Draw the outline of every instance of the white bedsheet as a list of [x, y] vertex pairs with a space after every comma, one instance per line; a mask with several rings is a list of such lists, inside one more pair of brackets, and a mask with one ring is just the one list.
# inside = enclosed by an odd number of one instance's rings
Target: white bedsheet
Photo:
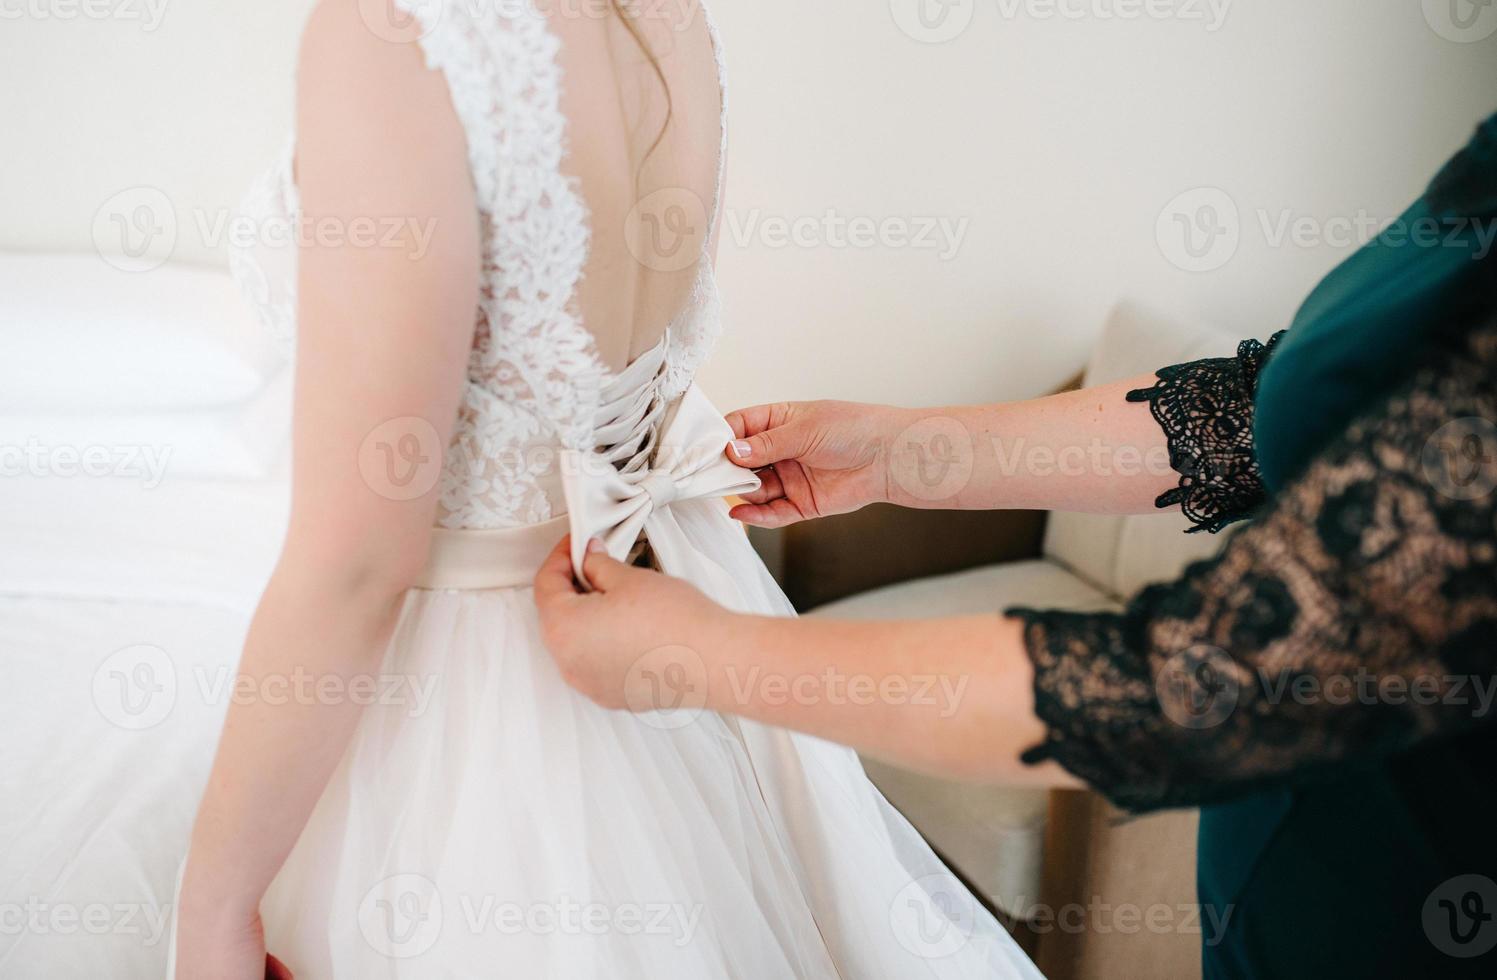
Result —
[[0, 768], [0, 977], [80, 980], [163, 977], [167, 944], [162, 930], [193, 815], [228, 700], [228, 686], [250, 615], [280, 546], [288, 497], [285, 481], [166, 481], [151, 490], [130, 479], [28, 477], [0, 480], [0, 683], [6, 691], [0, 726], [6, 761]]
[[0, 976], [54, 980], [160, 980], [167, 960], [164, 928], [174, 882], [227, 701], [223, 686], [237, 660], [248, 618], [246, 613], [192, 603], [0, 596], [0, 681], [8, 694], [0, 728], [6, 763], [0, 769]]
[[290, 493], [286, 481], [204, 481], [169, 478], [153, 489], [131, 478], [45, 477], [0, 479], [0, 595], [72, 597], [195, 603], [236, 610], [252, 608], [279, 552]]
[[89, 255], [0, 255], [0, 331], [12, 356], [0, 374], [0, 742], [0, 977], [54, 980], [161, 978], [166, 968], [166, 920], [174, 881], [221, 724], [248, 620], [280, 548], [289, 500], [286, 465], [291, 375], [285, 356], [256, 323], [228, 274], [167, 266], [145, 277], [121, 272]]

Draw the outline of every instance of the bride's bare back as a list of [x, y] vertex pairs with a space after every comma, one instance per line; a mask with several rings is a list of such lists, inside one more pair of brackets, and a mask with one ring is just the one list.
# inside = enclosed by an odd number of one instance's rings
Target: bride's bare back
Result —
[[616, 370], [657, 343], [672, 320], [690, 305], [718, 197], [722, 141], [722, 102], [717, 51], [707, 19], [697, 2], [612, 4], [599, 0], [591, 4], [556, 3], [544, 12], [561, 46], [557, 58], [562, 80], [562, 111], [569, 125], [564, 172], [577, 178], [590, 215], [591, 241], [586, 267], [573, 297], [583, 323], [594, 336], [603, 363]]

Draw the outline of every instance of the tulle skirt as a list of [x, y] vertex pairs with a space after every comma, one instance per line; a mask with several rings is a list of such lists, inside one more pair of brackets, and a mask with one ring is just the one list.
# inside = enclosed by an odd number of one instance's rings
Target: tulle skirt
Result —
[[[868, 781], [854, 753], [824, 741], [690, 708], [639, 715], [601, 709], [567, 687], [542, 644], [529, 588], [410, 592], [382, 667], [381, 688], [303, 834], [262, 904], [268, 947], [300, 976], [314, 980], [473, 977], [672, 980], [811, 978], [1031, 978], [1039, 975], [1000, 925], [981, 907]], [[769, 614], [794, 614], [738, 530], [717, 508], [682, 513], [686, 535], [713, 555], [720, 602]]]

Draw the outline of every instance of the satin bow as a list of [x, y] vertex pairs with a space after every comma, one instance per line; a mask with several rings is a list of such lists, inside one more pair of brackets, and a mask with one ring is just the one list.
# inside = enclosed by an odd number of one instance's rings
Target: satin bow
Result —
[[572, 565], [579, 582], [590, 588], [582, 571], [587, 543], [592, 537], [601, 539], [609, 555], [623, 562], [642, 531], [666, 572], [693, 565], [693, 544], [680, 523], [687, 510], [758, 489], [760, 481], [754, 473], [734, 465], [722, 455], [734, 432], [694, 383], [688, 388], [659, 436], [651, 466], [632, 473], [623, 473], [597, 452], [569, 450], [562, 452], [562, 481], [570, 515]]

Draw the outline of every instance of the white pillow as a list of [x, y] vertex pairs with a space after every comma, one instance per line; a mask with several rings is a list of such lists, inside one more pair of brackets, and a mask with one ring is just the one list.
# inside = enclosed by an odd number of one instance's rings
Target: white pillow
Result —
[[225, 407], [253, 399], [284, 364], [284, 356], [258, 322], [230, 276], [220, 271], [167, 265], [145, 272], [122, 272], [95, 255], [33, 255], [0, 253], [0, 381], [0, 414], [139, 412]]
[[68, 412], [0, 412], [0, 481], [32, 479], [53, 484], [59, 481], [106, 479], [138, 483], [147, 490], [178, 480], [258, 480], [281, 477], [288, 467], [291, 372], [283, 369], [267, 385], [240, 404], [169, 410]]

